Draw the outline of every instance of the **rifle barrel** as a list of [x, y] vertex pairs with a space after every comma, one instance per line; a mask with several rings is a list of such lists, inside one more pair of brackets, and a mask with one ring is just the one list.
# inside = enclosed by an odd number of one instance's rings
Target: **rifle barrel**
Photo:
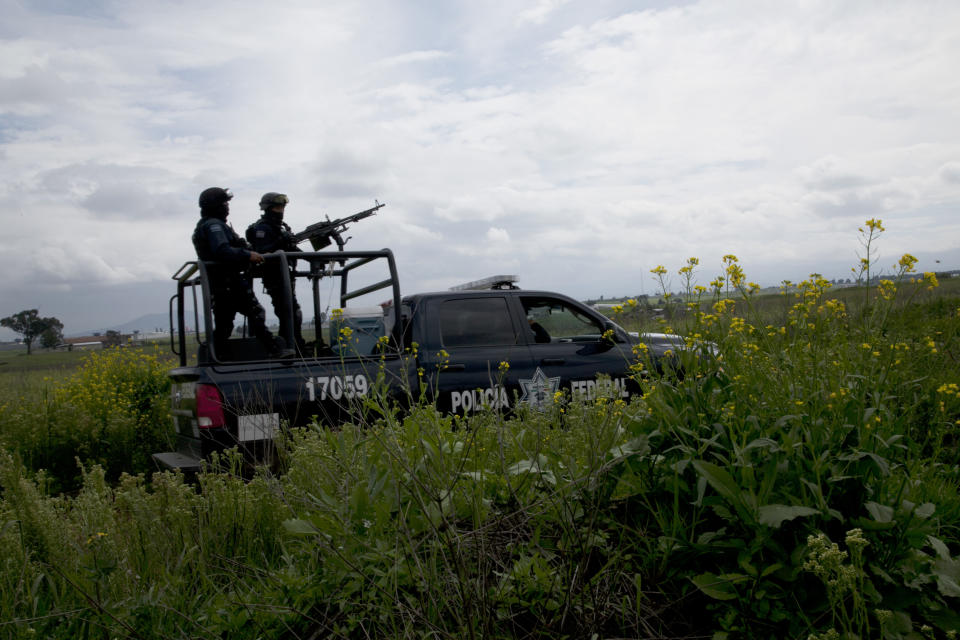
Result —
[[375, 207], [345, 217], [332, 220], [327, 219], [307, 226], [304, 230], [295, 234], [294, 237], [298, 243], [312, 238], [323, 237], [330, 237], [338, 233], [346, 230], [347, 224], [359, 221], [376, 213], [376, 211], [385, 206], [385, 203], [377, 203]]

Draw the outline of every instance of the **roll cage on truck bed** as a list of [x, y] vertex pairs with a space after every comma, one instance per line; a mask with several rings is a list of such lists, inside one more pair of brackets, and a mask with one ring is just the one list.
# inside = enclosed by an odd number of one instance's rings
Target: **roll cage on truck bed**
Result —
[[[386, 288], [391, 289], [391, 299], [382, 305], [392, 308], [390, 323], [392, 341], [396, 343], [393, 333], [399, 329], [400, 295], [396, 266], [392, 252], [388, 249], [372, 251], [341, 251], [288, 252], [280, 251], [263, 255], [266, 261], [279, 261], [285, 276], [284, 305], [287, 310], [280, 322], [286, 322], [286, 335], [293, 335], [293, 327], [291, 275], [305, 278], [311, 283], [312, 301], [315, 323], [327, 315], [321, 307], [320, 284], [322, 278], [340, 278], [340, 309], [347, 309], [348, 302]], [[213, 318], [207, 265], [201, 261], [187, 261], [172, 277], [177, 283], [177, 293], [169, 300], [170, 340], [171, 349], [179, 358], [181, 368], [187, 366], [187, 334], [192, 332], [185, 329], [187, 290], [192, 294], [194, 317], [194, 335], [198, 347], [197, 362], [200, 366], [222, 364], [231, 361], [254, 361], [267, 359], [267, 355], [256, 340], [246, 335], [245, 328], [243, 342], [231, 339], [231, 353], [217, 354], [212, 340]], [[349, 277], [352, 272], [378, 260], [386, 260], [388, 278], [349, 291]], [[201, 339], [199, 328], [199, 308], [203, 308], [203, 321], [206, 328], [205, 338]], [[307, 270], [290, 270], [291, 260], [296, 263], [304, 261], [311, 267]], [[201, 305], [197, 305], [196, 288], [201, 287]], [[255, 269], [252, 274], [255, 286], [260, 277]], [[317, 323], [317, 334], [319, 338], [320, 327]]]

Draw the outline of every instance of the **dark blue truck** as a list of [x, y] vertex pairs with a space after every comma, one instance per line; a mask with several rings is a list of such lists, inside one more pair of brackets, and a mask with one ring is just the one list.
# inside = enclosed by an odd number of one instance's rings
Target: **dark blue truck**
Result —
[[[574, 398], [591, 398], [601, 391], [626, 398], [640, 390], [629, 367], [636, 362], [635, 345], [644, 341], [655, 362], [682, 348], [683, 340], [675, 335], [633, 335], [585, 304], [558, 293], [521, 290], [506, 282], [487, 290], [455, 290], [401, 297], [392, 251], [378, 250], [268, 254], [267, 260], [298, 260], [291, 274], [311, 291], [318, 340], [310, 352], [295, 359], [270, 360], [255, 339], [243, 336], [231, 339], [230, 354], [215, 354], [211, 340], [212, 320], [205, 264], [189, 261], [174, 275], [178, 289], [170, 301], [171, 347], [180, 357], [180, 366], [172, 370], [172, 409], [178, 440], [176, 451], [153, 454], [160, 467], [195, 471], [212, 451], [237, 446], [250, 457], [261, 460], [268, 456], [273, 438], [283, 426], [302, 426], [314, 419], [331, 425], [361, 417], [374, 399], [404, 405], [422, 400], [434, 402], [439, 411], [466, 414], [488, 409], [510, 410], [522, 403], [538, 409], [560, 392]], [[374, 305], [358, 306], [357, 302], [386, 294], [390, 296]], [[324, 307], [325, 290], [340, 306]], [[187, 364], [192, 358], [191, 340], [196, 346], [195, 364]]]

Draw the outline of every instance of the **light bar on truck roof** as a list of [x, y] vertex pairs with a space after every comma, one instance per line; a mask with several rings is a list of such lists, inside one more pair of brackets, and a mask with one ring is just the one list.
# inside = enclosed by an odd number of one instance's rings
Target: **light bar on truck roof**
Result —
[[484, 290], [507, 288], [517, 288], [515, 283], [519, 280], [517, 275], [496, 275], [450, 287], [449, 291], [461, 291]]

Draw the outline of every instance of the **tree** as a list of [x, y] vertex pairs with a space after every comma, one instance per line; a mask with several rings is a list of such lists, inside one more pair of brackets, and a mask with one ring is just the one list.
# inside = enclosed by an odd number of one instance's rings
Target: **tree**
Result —
[[23, 341], [26, 345], [28, 355], [30, 354], [33, 341], [51, 327], [57, 327], [62, 331], [63, 323], [54, 317], [42, 318], [36, 309], [22, 311], [11, 316], [0, 319], [0, 326], [6, 327], [23, 336]]
[[40, 334], [40, 345], [45, 348], [51, 348], [55, 347], [63, 342], [63, 325], [57, 318], [48, 318], [51, 322], [50, 326]]

